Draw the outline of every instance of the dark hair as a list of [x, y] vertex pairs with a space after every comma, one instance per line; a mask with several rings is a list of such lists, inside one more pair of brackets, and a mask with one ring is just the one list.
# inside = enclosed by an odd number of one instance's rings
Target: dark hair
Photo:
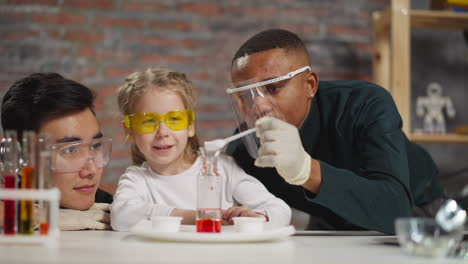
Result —
[[244, 56], [259, 52], [273, 49], [278, 48], [283, 48], [287, 50], [299, 50], [304, 52], [307, 54], [306, 48], [302, 40], [295, 34], [289, 31], [281, 29], [269, 29], [256, 34], [253, 36], [244, 43], [238, 50], [235, 54], [232, 60], [232, 63], [237, 59]]
[[93, 104], [95, 96], [89, 88], [77, 82], [67, 79], [56, 73], [34, 73], [15, 82], [9, 89], [3, 97], [1, 109], [1, 121], [3, 130], [18, 130], [16, 131], [31, 130], [38, 131], [43, 122], [62, 115], [80, 111], [89, 108], [94, 113]]

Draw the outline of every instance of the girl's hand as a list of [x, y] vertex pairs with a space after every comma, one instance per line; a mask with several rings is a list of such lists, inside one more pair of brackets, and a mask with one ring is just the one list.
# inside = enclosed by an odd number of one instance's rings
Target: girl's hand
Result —
[[236, 217], [241, 217], [239, 216], [246, 217], [261, 217], [268, 221], [267, 217], [264, 215], [254, 211], [249, 208], [245, 206], [236, 206], [227, 209], [223, 211], [223, 217], [222, 215], [223, 224], [227, 224], [232, 225], [233, 223], [232, 217]]

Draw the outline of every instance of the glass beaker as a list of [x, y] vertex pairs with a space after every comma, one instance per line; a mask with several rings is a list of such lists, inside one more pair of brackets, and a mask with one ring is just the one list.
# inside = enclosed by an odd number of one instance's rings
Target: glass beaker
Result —
[[218, 151], [213, 155], [205, 154], [204, 150], [201, 147], [200, 151], [202, 155], [202, 166], [197, 181], [197, 201], [196, 224], [196, 228], [197, 232], [206, 232], [217, 233], [221, 232], [222, 219], [221, 198], [222, 193], [221, 192], [222, 185], [221, 184], [221, 178], [217, 170], [217, 159], [220, 152]]

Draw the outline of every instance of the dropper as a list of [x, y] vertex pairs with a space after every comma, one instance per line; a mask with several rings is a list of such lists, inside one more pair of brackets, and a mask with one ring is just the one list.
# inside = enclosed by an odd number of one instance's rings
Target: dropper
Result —
[[211, 153], [216, 152], [216, 151], [221, 149], [229, 143], [240, 138], [255, 132], [257, 128], [252, 128], [242, 132], [224, 139], [218, 139], [204, 142], [204, 149], [205, 149], [207, 153]]

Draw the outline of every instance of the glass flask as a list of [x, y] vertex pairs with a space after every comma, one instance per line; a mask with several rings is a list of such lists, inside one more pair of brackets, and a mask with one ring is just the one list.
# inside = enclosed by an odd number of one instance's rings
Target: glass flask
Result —
[[217, 233], [221, 232], [222, 219], [221, 198], [222, 193], [221, 192], [222, 185], [221, 184], [221, 178], [217, 170], [217, 160], [220, 152], [218, 150], [215, 154], [208, 154], [201, 148], [202, 163], [201, 170], [198, 175], [197, 184], [197, 200], [196, 223], [196, 228], [197, 232]]

